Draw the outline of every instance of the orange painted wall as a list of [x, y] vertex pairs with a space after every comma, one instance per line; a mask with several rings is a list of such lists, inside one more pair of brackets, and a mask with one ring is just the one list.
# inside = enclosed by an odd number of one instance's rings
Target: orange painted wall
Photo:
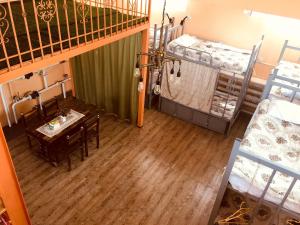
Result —
[[[257, 77], [266, 77], [271, 67], [267, 64], [275, 65], [284, 41], [288, 39], [295, 45], [300, 46], [300, 21], [291, 19], [282, 18], [271, 16], [247, 16], [242, 12], [247, 9], [253, 9], [265, 12], [271, 12], [275, 14], [300, 18], [300, 1], [296, 0], [285, 1], [281, 0], [190, 0], [168, 0], [167, 5], [174, 10], [167, 12], [176, 17], [177, 23], [186, 15], [192, 16], [191, 20], [187, 22], [186, 33], [198, 36], [207, 39], [219, 41], [242, 48], [250, 48], [260, 38], [262, 34], [265, 34], [265, 40], [263, 44], [259, 60], [264, 65], [257, 65], [256, 70]], [[154, 0], [152, 12], [152, 24], [161, 22], [161, 8], [155, 7], [160, 4], [154, 3], [161, 0]], [[182, 1], [186, 2], [186, 9], [176, 9], [176, 4]], [[300, 55], [291, 54], [290, 59], [296, 60]]]
[[[245, 2], [247, 3], [248, 7], [254, 9], [258, 11], [266, 12], [278, 15], [291, 17], [298, 18], [300, 19], [299, 9], [300, 7], [300, 1], [298, 0], [252, 0], [248, 1], [244, 1]], [[238, 2], [244, 2], [240, 1]]]
[[[20, 96], [22, 96], [28, 91], [35, 90], [39, 90], [43, 88], [43, 84], [42, 77], [38, 75], [35, 75], [28, 80], [19, 80], [15, 81], [12, 85], [12, 95], [15, 95], [19, 93]], [[62, 80], [65, 73], [69, 74], [69, 63], [67, 62], [63, 64], [56, 65], [47, 69], [48, 73], [48, 85], [52, 84], [59, 80]], [[25, 112], [30, 111], [33, 106], [37, 104], [37, 100], [32, 100], [22, 103], [17, 107], [18, 116], [20, 112]], [[42, 98], [43, 100], [47, 100], [53, 97], [62, 93], [60, 85], [52, 89], [47, 92], [43, 93]], [[4, 111], [2, 100], [0, 100], [0, 121], [3, 127], [7, 125], [6, 117]], [[4, 92], [8, 103], [11, 107], [12, 99], [9, 90], [8, 84], [4, 84]], [[66, 90], [71, 90], [71, 82], [69, 81], [66, 86]], [[14, 121], [13, 117], [11, 112], [11, 121]]]
[[30, 221], [23, 198], [16, 175], [12, 160], [8, 149], [2, 129], [0, 124], [0, 163], [1, 167], [0, 186], [0, 195], [4, 203], [7, 210], [9, 216], [11, 220], [13, 225], [30, 225]]

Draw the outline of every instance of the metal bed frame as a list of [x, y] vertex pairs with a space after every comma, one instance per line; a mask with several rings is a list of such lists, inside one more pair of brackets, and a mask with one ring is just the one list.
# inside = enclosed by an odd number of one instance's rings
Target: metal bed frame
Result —
[[[236, 139], [230, 156], [229, 161], [224, 173], [220, 188], [209, 219], [208, 225], [213, 225], [218, 214], [221, 204], [223, 198], [227, 187], [228, 187], [230, 175], [234, 166], [235, 161], [238, 156], [241, 156], [258, 163], [263, 165], [273, 170], [273, 171], [260, 197], [256, 198], [258, 202], [254, 211], [255, 212], [261, 204], [271, 205], [277, 208], [276, 212], [273, 216], [272, 221], [277, 216], [280, 211], [286, 212], [297, 219], [300, 219], [300, 213], [296, 213], [292, 211], [288, 210], [283, 207], [285, 202], [293, 188], [297, 180], [300, 180], [300, 172], [294, 171], [291, 169], [277, 164], [258, 155], [250, 153], [240, 148], [241, 139]], [[274, 177], [277, 172], [283, 173], [293, 178], [293, 180], [281, 201], [279, 204], [272, 203], [264, 199], [265, 195], [267, 192]], [[293, 93], [289, 100], [292, 103], [296, 94], [300, 92], [300, 81], [290, 79], [286, 77], [278, 75], [278, 69], [274, 69], [271, 74], [268, 80], [264, 91], [261, 99], [266, 99], [269, 97], [272, 87], [275, 86], [282, 87], [293, 91]], [[282, 60], [284, 53], [286, 49], [295, 49], [300, 51], [300, 49], [292, 46], [288, 46], [286, 41], [284, 45], [283, 50], [280, 55], [279, 61]], [[297, 87], [284, 83], [279, 82], [282, 81], [287, 81], [293, 84], [297, 84]]]
[[[279, 70], [275, 68], [273, 72], [269, 77], [264, 90], [262, 97], [264, 99], [268, 97], [270, 93], [273, 86], [277, 86], [289, 89], [293, 91], [292, 95], [291, 96], [290, 101], [293, 101], [296, 95], [296, 93], [298, 89], [293, 87], [288, 84], [284, 84], [279, 82], [281, 81], [285, 81], [295, 85], [295, 86], [300, 87], [300, 81], [295, 80], [290, 78], [279, 75], [278, 76], [278, 72]], [[278, 64], [281, 62], [284, 57], [286, 51], [290, 49], [293, 50], [299, 51], [300, 53], [300, 47], [296, 47], [288, 44], [288, 40], [285, 41], [278, 60]]]
[[[184, 23], [175, 26], [174, 24], [175, 22], [175, 18], [173, 17], [169, 19], [169, 24], [164, 25], [163, 31], [163, 46], [167, 46], [168, 43], [184, 34]], [[152, 89], [153, 90], [155, 84], [154, 81], [154, 77], [155, 71], [152, 67], [148, 72], [149, 76], [149, 80], [147, 88], [147, 104], [149, 109], [151, 109], [152, 105], [153, 95]], [[153, 42], [149, 44], [151, 45], [149, 46], [152, 50], [156, 50], [156, 46], [159, 42], [159, 38], [158, 33], [161, 29], [158, 24], [155, 24], [154, 27]], [[176, 32], [171, 32], [170, 34], [169, 30], [175, 28]]]
[[285, 40], [284, 44], [281, 51], [279, 58], [277, 62], [278, 64], [284, 57], [284, 53], [285, 55], [286, 50], [290, 50], [288, 49], [293, 50], [300, 51], [300, 48], [295, 46], [289, 45], [289, 41], [287, 40]]
[[[187, 58], [185, 54], [181, 57], [182, 60], [211, 67], [217, 69], [219, 72], [215, 87], [214, 97], [216, 95], [216, 91], [219, 90], [219, 85], [220, 77], [229, 79], [224, 90], [220, 90], [228, 96], [225, 98], [226, 103], [223, 108], [216, 105], [211, 104], [211, 113], [212, 107], [219, 108], [218, 112], [223, 112], [221, 116], [210, 113], [206, 113], [186, 106], [160, 96], [159, 101], [159, 108], [161, 111], [184, 120], [209, 129], [227, 135], [238, 116], [240, 112], [241, 106], [245, 98], [255, 64], [257, 60], [264, 37], [263, 35], [261, 39], [257, 44], [253, 46], [248, 65], [246, 71], [242, 74], [231, 72], [212, 65], [212, 56], [209, 65], [201, 61], [202, 60], [197, 61]], [[172, 37], [171, 41], [183, 35], [184, 30], [184, 26], [179, 25], [171, 27], [167, 26], [164, 33], [164, 46], [167, 50], [168, 40], [168, 36]], [[228, 102], [232, 96], [238, 97], [237, 98], [236, 106], [231, 119], [225, 117]], [[149, 108], [151, 106], [152, 92], [152, 86], [150, 86]], [[150, 84], [152, 84], [153, 71], [150, 71]], [[201, 60], [202, 54], [207, 54], [207, 52], [199, 51]], [[241, 84], [240, 90], [238, 90], [237, 84], [240, 80]], [[175, 56], [172, 52], [168, 52], [168, 55]], [[186, 46], [185, 53], [188, 48]], [[156, 34], [154, 34], [155, 38]]]

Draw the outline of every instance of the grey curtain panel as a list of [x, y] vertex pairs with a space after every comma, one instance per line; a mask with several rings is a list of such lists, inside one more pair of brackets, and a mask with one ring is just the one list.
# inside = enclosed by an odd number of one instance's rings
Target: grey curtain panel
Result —
[[138, 93], [137, 89], [139, 78], [134, 76], [136, 57], [137, 52], [139, 52], [141, 47], [141, 32], [113, 43], [75, 57], [70, 60], [73, 74], [76, 94], [76, 97], [88, 103], [96, 105], [101, 109], [108, 113], [113, 113], [118, 115], [120, 119], [127, 119], [135, 123], [137, 119], [138, 97]]

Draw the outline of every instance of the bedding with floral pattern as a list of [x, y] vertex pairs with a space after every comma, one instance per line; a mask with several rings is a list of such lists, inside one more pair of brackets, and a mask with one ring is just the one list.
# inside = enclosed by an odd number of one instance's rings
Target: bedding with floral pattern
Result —
[[[275, 68], [278, 69], [278, 75], [297, 81], [300, 81], [300, 64], [290, 62], [286, 61], [280, 61], [279, 65]], [[292, 90], [283, 87], [273, 86], [270, 93], [270, 98], [279, 99], [283, 99], [288, 100], [292, 98], [293, 92]], [[281, 80], [279, 79], [275, 79], [275, 81], [291, 86], [297, 87], [297, 84], [286, 81]], [[300, 104], [300, 94], [299, 92], [295, 94], [293, 101], [293, 102], [297, 104]]]
[[237, 48], [221, 43], [203, 40], [196, 37], [185, 34], [174, 40], [168, 44], [167, 51], [180, 57], [184, 57], [195, 62], [201, 62], [207, 65], [214, 66], [212, 67], [235, 73], [241, 74], [246, 72], [248, 64], [250, 59], [251, 51]]
[[[288, 168], [290, 170], [300, 174], [300, 125], [299, 125], [270, 116], [268, 111], [272, 101], [268, 99], [261, 101], [247, 129], [240, 146], [241, 149], [270, 161], [274, 164]], [[229, 181], [233, 188], [241, 192], [246, 192], [257, 197], [261, 196], [262, 193], [272, 172], [271, 169], [247, 159], [243, 157], [238, 157], [234, 165]], [[266, 200], [279, 204], [290, 185], [293, 179], [288, 175], [276, 172], [275, 176], [265, 197]], [[286, 201], [284, 207], [295, 212], [300, 212], [300, 181], [298, 180]]]

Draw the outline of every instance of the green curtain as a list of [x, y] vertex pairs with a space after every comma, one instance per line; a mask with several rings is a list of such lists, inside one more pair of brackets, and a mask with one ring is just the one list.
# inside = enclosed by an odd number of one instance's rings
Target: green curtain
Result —
[[140, 79], [134, 76], [136, 57], [137, 52], [140, 51], [141, 45], [141, 33], [139, 33], [125, 38], [121, 40], [75, 57], [70, 60], [73, 72], [76, 97], [88, 103], [96, 105], [101, 109], [108, 113], [113, 113], [118, 115], [120, 119], [128, 119], [132, 122], [137, 121], [138, 95], [137, 86]]

